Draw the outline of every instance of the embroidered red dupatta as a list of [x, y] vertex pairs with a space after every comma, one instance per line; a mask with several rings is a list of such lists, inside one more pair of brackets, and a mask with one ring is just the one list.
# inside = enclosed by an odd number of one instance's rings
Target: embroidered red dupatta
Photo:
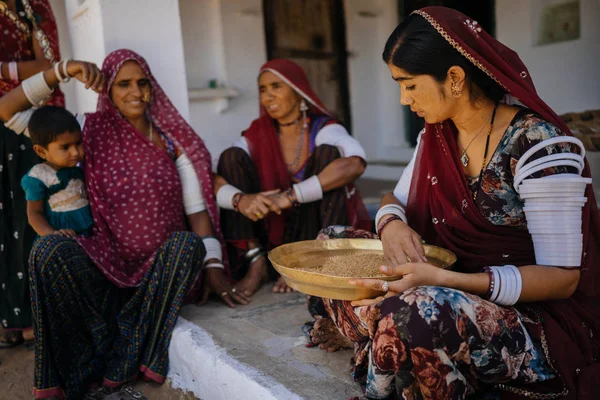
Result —
[[[461, 262], [460, 268], [466, 272], [478, 272], [483, 266], [513, 264], [518, 266], [536, 264], [531, 237], [528, 232], [508, 227], [496, 226], [482, 216], [473, 200], [460, 164], [455, 138], [456, 130], [451, 120], [436, 124], [428, 124], [419, 148], [407, 206], [408, 223], [428, 242], [441, 245], [455, 252]], [[569, 391], [568, 398], [592, 399], [600, 392], [600, 288], [600, 216], [591, 184], [586, 191], [588, 201], [583, 211], [584, 246], [580, 281], [575, 294], [566, 300], [534, 303], [529, 305], [541, 315], [548, 347], [555, 366]], [[558, 127], [567, 135], [572, 135], [565, 123], [538, 96], [528, 71], [516, 53], [479, 28], [476, 23], [458, 11], [442, 7], [427, 7], [415, 12], [425, 19], [458, 51], [524, 105]], [[590, 169], [587, 163], [582, 175], [590, 177]], [[532, 385], [537, 386], [544, 392], [544, 385]]]

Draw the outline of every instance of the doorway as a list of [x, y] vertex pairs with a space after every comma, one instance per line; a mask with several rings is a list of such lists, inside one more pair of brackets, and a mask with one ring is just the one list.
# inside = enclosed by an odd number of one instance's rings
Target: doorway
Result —
[[314, 90], [329, 111], [351, 132], [351, 124], [349, 100], [345, 18], [343, 0], [263, 0], [268, 59], [285, 58], [294, 61], [304, 69]]

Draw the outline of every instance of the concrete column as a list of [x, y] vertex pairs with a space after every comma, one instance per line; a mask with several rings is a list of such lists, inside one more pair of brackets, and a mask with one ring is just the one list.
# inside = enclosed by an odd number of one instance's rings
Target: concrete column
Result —
[[[142, 55], [149, 63], [153, 73], [165, 91], [184, 118], [189, 119], [189, 107], [179, 9], [179, 3], [175, 0], [119, 0], [65, 0], [72, 47], [72, 53], [74, 58], [96, 62], [100, 66], [105, 56], [112, 51], [121, 48], [128, 48]], [[78, 111], [95, 111], [96, 96], [79, 86], [77, 90]]]

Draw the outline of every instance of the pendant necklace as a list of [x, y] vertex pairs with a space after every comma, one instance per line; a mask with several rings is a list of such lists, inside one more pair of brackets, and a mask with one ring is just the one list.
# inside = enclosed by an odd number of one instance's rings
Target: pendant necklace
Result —
[[[468, 149], [477, 137], [483, 132], [483, 128], [487, 125], [488, 120], [485, 124], [483, 124], [479, 132], [473, 138], [466, 147], [467, 148], [462, 148], [464, 149], [460, 158], [460, 160], [462, 164], [465, 168], [467, 167], [469, 162], [469, 158], [466, 153]], [[461, 147], [463, 147], [459, 140], [458, 142]]]

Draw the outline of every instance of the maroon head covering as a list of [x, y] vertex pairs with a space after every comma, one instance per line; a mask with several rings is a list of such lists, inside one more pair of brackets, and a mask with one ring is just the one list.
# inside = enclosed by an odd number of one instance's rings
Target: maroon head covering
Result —
[[133, 51], [122, 49], [110, 53], [105, 59], [102, 70], [107, 81], [106, 88], [98, 99], [97, 112], [87, 115], [83, 133], [83, 141], [86, 153], [84, 169], [94, 223], [92, 237], [79, 239], [81, 243], [91, 258], [110, 280], [120, 287], [136, 286], [147, 271], [157, 249], [171, 233], [186, 229], [183, 205], [182, 188], [175, 164], [164, 151], [153, 144], [121, 115], [109, 97], [109, 91], [119, 70], [126, 61], [136, 61], [151, 82], [151, 99], [147, 116], [191, 161], [202, 186], [202, 191], [217, 237], [222, 239], [216, 206], [212, 192], [211, 161], [210, 155], [203, 142], [177, 111], [152, 74], [146, 61]]
[[[287, 189], [290, 185], [290, 177], [281, 153], [280, 144], [274, 120], [268, 114], [265, 108], [260, 104], [260, 117], [252, 122], [251, 126], [245, 131], [244, 136], [248, 140], [251, 157], [258, 170], [262, 190]], [[275, 74], [305, 99], [309, 104], [312, 114], [332, 116], [325, 107], [312, 89], [304, 70], [294, 62], [284, 59], [275, 59], [264, 64], [259, 71], [259, 76], [267, 71]]]
[[[434, 124], [427, 124], [419, 148], [407, 206], [408, 223], [428, 241], [448, 248], [458, 255], [463, 271], [478, 272], [483, 266], [513, 264], [517, 266], [535, 264], [535, 257], [530, 235], [525, 231], [494, 225], [482, 216], [473, 200], [461, 167], [456, 142], [456, 128], [450, 120]], [[595, 361], [599, 358], [600, 340], [600, 217], [591, 184], [586, 193], [588, 201], [583, 211], [583, 224], [584, 242], [580, 282], [574, 295], [567, 300], [533, 303], [532, 307], [538, 310], [543, 318], [547, 342], [555, 365], [570, 391], [570, 398], [580, 397], [593, 396], [594, 391], [589, 392], [592, 382], [597, 382], [600, 375], [600, 365]], [[538, 96], [528, 71], [516, 53], [499, 42], [479, 27], [477, 23], [458, 11], [442, 7], [428, 7], [414, 12], [426, 20], [461, 54], [524, 105], [558, 127], [567, 135], [572, 135], [567, 126]], [[587, 163], [582, 175], [591, 176]]]
[[[265, 191], [277, 189], [285, 190], [291, 186], [291, 179], [284, 161], [274, 120], [268, 115], [266, 110], [261, 104], [260, 109], [260, 117], [252, 122], [251, 126], [245, 131], [244, 136], [248, 142], [251, 158], [258, 171], [261, 189]], [[259, 77], [264, 72], [268, 71], [276, 75], [307, 101], [312, 115], [332, 115], [325, 107], [311, 87], [305, 72], [300, 66], [290, 60], [282, 59], [276, 59], [267, 62], [260, 68]], [[266, 226], [269, 236], [270, 246], [282, 245], [285, 226], [285, 216], [271, 213], [265, 219]], [[362, 224], [361, 228], [370, 229], [370, 222], [359, 195], [353, 195], [348, 201], [349, 222], [354, 225]]]

